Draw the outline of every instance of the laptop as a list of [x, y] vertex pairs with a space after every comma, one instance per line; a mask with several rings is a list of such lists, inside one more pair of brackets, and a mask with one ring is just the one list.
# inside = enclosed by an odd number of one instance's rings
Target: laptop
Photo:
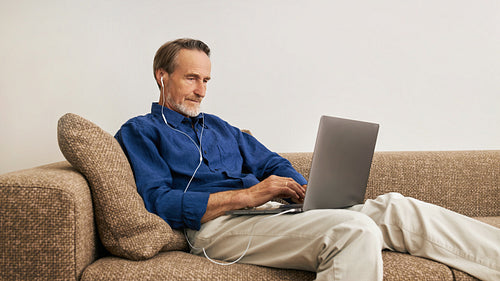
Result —
[[282, 204], [275, 202], [269, 202], [258, 207], [227, 211], [227, 215], [256, 215], [275, 214], [287, 211], [287, 213], [296, 213], [316, 209], [331, 209], [346, 208], [363, 203], [379, 128], [379, 124], [328, 116], [321, 116], [310, 171], [307, 190], [303, 204]]

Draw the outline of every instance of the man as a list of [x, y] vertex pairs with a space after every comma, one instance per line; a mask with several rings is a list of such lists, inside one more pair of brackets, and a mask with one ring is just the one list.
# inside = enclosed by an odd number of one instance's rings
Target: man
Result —
[[[133, 168], [138, 190], [144, 200], [147, 209], [165, 219], [172, 228], [185, 229], [194, 254], [205, 254], [210, 258], [269, 266], [313, 271], [317, 273], [317, 280], [381, 280], [383, 276], [381, 249], [387, 249], [405, 252], [436, 260], [467, 272], [484, 280], [500, 280], [500, 230], [445, 209], [397, 194], [387, 194], [345, 210], [315, 210], [293, 215], [270, 216], [224, 216], [226, 210], [258, 206], [276, 197], [302, 203], [308, 182], [291, 166], [289, 161], [270, 151], [254, 138], [213, 115], [200, 113], [200, 103], [205, 97], [207, 84], [211, 76], [210, 48], [199, 40], [179, 39], [165, 44], [157, 51], [154, 61], [154, 76], [160, 91], [159, 103], [153, 103], [150, 114], [133, 118], [124, 124], [116, 135]], [[466, 236], [463, 229], [469, 230]]]

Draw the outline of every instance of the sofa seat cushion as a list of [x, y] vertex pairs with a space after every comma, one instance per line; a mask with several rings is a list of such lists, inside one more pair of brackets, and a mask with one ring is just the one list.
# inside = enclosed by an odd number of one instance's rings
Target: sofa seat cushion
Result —
[[299, 280], [303, 281], [308, 280], [313, 280], [315, 277], [315, 273], [305, 271], [278, 269], [245, 264], [235, 264], [228, 266], [224, 266], [213, 264], [206, 258], [179, 251], [161, 252], [151, 259], [142, 261], [132, 261], [123, 259], [116, 257], [103, 257], [85, 269], [81, 281], [100, 280], [200, 280], [222, 280], [235, 281], [239, 280], [243, 281], [252, 280]]
[[58, 126], [58, 138], [60, 149], [68, 161], [81, 173], [85, 176], [90, 186], [94, 208], [95, 219], [99, 235], [103, 244], [108, 251], [114, 255], [134, 260], [140, 260], [154, 257], [159, 251], [176, 250], [183, 250], [188, 247], [182, 232], [172, 230], [166, 222], [158, 216], [147, 211], [143, 201], [137, 191], [132, 170], [126, 157], [118, 142], [109, 134], [91, 122], [77, 115], [68, 113], [59, 119]]
[[[81, 281], [110, 280], [245, 280], [314, 280], [315, 273], [297, 270], [290, 270], [271, 268], [246, 264], [236, 264], [228, 266], [215, 265], [205, 258], [179, 251], [161, 252], [151, 259], [142, 261], [133, 261], [111, 256], [100, 259], [85, 269]], [[469, 275], [436, 262], [402, 253], [383, 251], [384, 271], [384, 280], [394, 281], [405, 280], [477, 280]], [[455, 279], [458, 275], [462, 279]]]
[[454, 280], [452, 271], [449, 267], [443, 264], [427, 259], [409, 255], [409, 254], [387, 251], [383, 251], [384, 271], [384, 280], [396, 281], [401, 280]]

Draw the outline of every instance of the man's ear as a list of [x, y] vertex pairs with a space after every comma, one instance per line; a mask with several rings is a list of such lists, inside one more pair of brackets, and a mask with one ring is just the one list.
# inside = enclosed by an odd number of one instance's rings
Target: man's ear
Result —
[[167, 83], [168, 77], [168, 73], [163, 69], [158, 69], [155, 71], [155, 75], [156, 81], [157, 83], [160, 88], [162, 87], [162, 82], [161, 80], [163, 76], [163, 84], [165, 85]]

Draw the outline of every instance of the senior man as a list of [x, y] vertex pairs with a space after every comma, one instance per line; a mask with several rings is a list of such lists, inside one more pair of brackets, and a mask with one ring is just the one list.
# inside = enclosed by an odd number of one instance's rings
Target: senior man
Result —
[[317, 272], [316, 280], [383, 280], [382, 249], [404, 252], [438, 261], [485, 280], [500, 280], [500, 229], [488, 225], [437, 206], [392, 193], [346, 209], [314, 210], [292, 215], [271, 216], [226, 216], [225, 211], [257, 206], [277, 197], [297, 202], [303, 202], [307, 186], [306, 179], [291, 166], [289, 161], [272, 152], [250, 135], [242, 132], [217, 116], [200, 112], [200, 105], [206, 94], [207, 85], [211, 77], [210, 49], [204, 42], [191, 39], [178, 39], [162, 45], [154, 57], [154, 77], [160, 91], [159, 102], [152, 104], [151, 113], [133, 118], [126, 122], [115, 136], [124, 150], [132, 166], [138, 190], [144, 200], [147, 209], [163, 218], [174, 229], [184, 229], [193, 253], [215, 259], [282, 268], [298, 269]]

